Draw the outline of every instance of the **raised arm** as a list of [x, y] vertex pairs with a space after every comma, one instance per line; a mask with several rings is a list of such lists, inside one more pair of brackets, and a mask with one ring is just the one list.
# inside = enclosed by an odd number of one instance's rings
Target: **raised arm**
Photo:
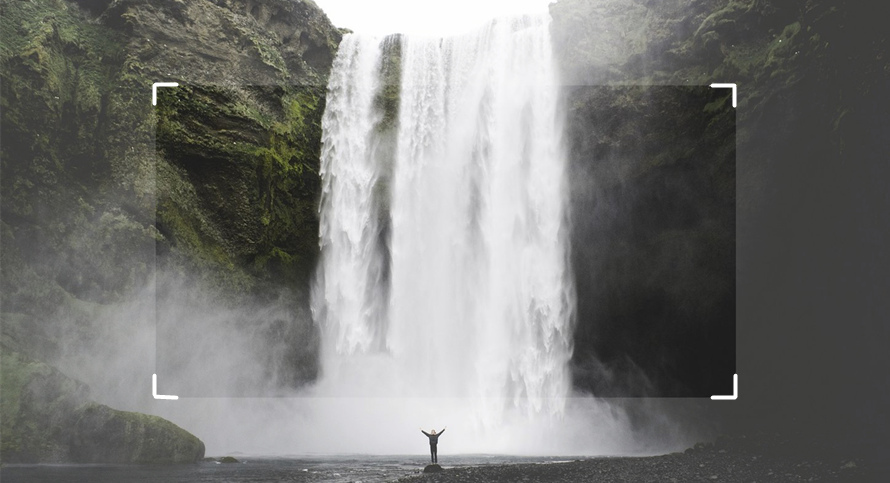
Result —
[[430, 434], [426, 432], [421, 428], [422, 429], [420, 429], [422, 433], [428, 437], [430, 436]]
[[447, 426], [443, 428], [438, 434], [440, 435], [444, 433], [447, 428]]

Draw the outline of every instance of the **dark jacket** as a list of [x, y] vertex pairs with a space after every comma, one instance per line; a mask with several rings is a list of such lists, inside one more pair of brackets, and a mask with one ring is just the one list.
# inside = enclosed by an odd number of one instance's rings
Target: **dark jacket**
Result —
[[443, 430], [436, 434], [430, 434], [422, 430], [421, 430], [423, 434], [425, 434], [429, 439], [430, 446], [431, 445], [436, 445], [438, 441], [438, 437], [442, 434], [443, 434], [445, 430], [443, 428]]

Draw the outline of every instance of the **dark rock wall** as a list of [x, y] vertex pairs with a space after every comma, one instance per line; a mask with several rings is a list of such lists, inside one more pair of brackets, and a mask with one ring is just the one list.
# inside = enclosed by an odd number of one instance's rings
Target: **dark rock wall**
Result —
[[[578, 178], [571, 195], [600, 222], [586, 227], [607, 243], [573, 248], [579, 284], [600, 292], [579, 308], [574, 366], [578, 387], [605, 392], [632, 388], [671, 393], [685, 389], [673, 375], [686, 372], [683, 354], [659, 353], [658, 345], [681, 319], [726, 321], [731, 308], [725, 279], [708, 275], [724, 270], [725, 259], [704, 254], [728, 252], [726, 232], [709, 228], [727, 220], [726, 189], [735, 182], [738, 342], [742, 399], [728, 411], [738, 423], [816, 421], [834, 428], [856, 428], [887, 420], [888, 394], [875, 369], [890, 366], [880, 327], [887, 312], [886, 185], [888, 56], [881, 16], [855, 1], [636, 0], [628, 2], [561, 0], [551, 7], [554, 40], [567, 85], [653, 85], [704, 86], [716, 81], [739, 84], [736, 137], [738, 170], [730, 174], [721, 129], [691, 118], [666, 126], [656, 112], [705, 101], [704, 118], [722, 119], [728, 99], [679, 90], [655, 98], [636, 88], [568, 88], [569, 141]], [[52, 323], [58, 313], [82, 314], [84, 305], [114, 305], [144, 285], [157, 267], [225, 295], [221, 301], [235, 305], [249, 299], [301, 304], [317, 252], [318, 146], [327, 72], [341, 35], [312, 2], [284, 0], [231, 1], [53, 0], [34, 2], [14, 0], [0, 4], [2, 35], [0, 186], [3, 346], [49, 361], [59, 350]], [[312, 327], [289, 319], [265, 331], [286, 347], [309, 348], [299, 354], [273, 352], [301, 367], [300, 373], [281, 374], [275, 384], [297, 385], [313, 376]], [[653, 250], [688, 260], [680, 282], [670, 270], [654, 270], [642, 259], [616, 257], [622, 231], [649, 217], [639, 238]], [[654, 316], [647, 306], [692, 311], [667, 315], [668, 326], [645, 325]], [[178, 80], [182, 87], [160, 90], [158, 107], [150, 107], [150, 84]], [[658, 193], [669, 193], [679, 217], [652, 216], [665, 199]], [[4, 452], [17, 433], [7, 431], [7, 382], [3, 382]], [[703, 294], [712, 306], [690, 308], [682, 303], [689, 293]], [[657, 149], [678, 126], [687, 126], [667, 153]], [[622, 289], [610, 295], [596, 275], [604, 272]], [[95, 329], [84, 315], [65, 320], [82, 325], [84, 339]], [[599, 180], [593, 191], [576, 189], [587, 175]], [[655, 302], [635, 304], [626, 297], [632, 287], [644, 287], [634, 295]], [[698, 157], [706, 147], [720, 162], [708, 163]], [[635, 118], [633, 125], [608, 124], [616, 118]], [[862, 401], [858, 411], [845, 411], [847, 401]], [[637, 354], [632, 347], [636, 340], [650, 341]], [[620, 217], [603, 207], [626, 208]], [[619, 170], [628, 159], [642, 164]]]
[[728, 423], [743, 430], [759, 429], [801, 431], [821, 441], [838, 441], [874, 452], [889, 423], [886, 410], [890, 396], [884, 369], [890, 362], [882, 341], [886, 341], [890, 263], [885, 248], [888, 235], [886, 192], [888, 142], [890, 69], [886, 29], [873, 7], [853, 1], [676, 1], [588, 2], [581, 0], [561, 0], [551, 7], [554, 37], [569, 83], [608, 83], [686, 85], [707, 85], [713, 82], [736, 82], [740, 88], [737, 115], [737, 300], [739, 400], [722, 406]]
[[657, 86], [600, 86], [573, 86], [567, 94], [572, 105], [566, 130], [570, 145], [571, 255], [577, 294], [577, 323], [574, 336], [573, 371], [575, 386], [601, 396], [707, 396], [731, 392], [735, 358], [735, 113], [726, 92], [703, 87]]
[[201, 461], [205, 454], [205, 445], [198, 438], [172, 423], [159, 417], [132, 412], [118, 411], [103, 405], [91, 404], [79, 410], [74, 428], [68, 431], [71, 443], [71, 460], [80, 463], [151, 463], [155, 464], [192, 463]]

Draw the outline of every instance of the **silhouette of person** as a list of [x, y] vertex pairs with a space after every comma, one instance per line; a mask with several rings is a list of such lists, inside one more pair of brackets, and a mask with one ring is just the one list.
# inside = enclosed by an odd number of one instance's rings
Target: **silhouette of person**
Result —
[[437, 445], [439, 436], [444, 433], [445, 429], [447, 429], [447, 425], [442, 431], [437, 434], [436, 430], [432, 428], [431, 433], [428, 433], [421, 428], [421, 432], [429, 438], [430, 449], [431, 455], [431, 460], [433, 464], [437, 463]]

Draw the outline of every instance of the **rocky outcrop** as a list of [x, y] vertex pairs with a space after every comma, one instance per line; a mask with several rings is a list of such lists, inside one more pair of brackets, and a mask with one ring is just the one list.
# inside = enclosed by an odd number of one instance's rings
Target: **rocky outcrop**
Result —
[[573, 375], [577, 386], [587, 388], [602, 396], [709, 396], [731, 381], [725, 375], [735, 373], [735, 114], [726, 93], [704, 87], [662, 86], [584, 86], [571, 89], [572, 106], [566, 131], [570, 144], [571, 251], [577, 297], [578, 323], [574, 330]]
[[727, 91], [714, 90], [699, 82], [677, 82], [676, 77], [689, 63], [680, 63], [665, 51], [693, 36], [692, 25], [706, 16], [706, 6], [697, 11], [686, 2], [590, 2], [563, 0], [551, 6], [553, 40], [567, 86], [567, 137], [570, 161], [571, 251], [578, 298], [572, 365], [575, 385], [603, 396], [707, 396], [729, 389], [735, 366], [735, 287], [736, 117]]
[[[108, 330], [98, 312], [109, 313], [164, 276], [210, 295], [223, 307], [256, 304], [275, 307], [274, 316], [241, 322], [265, 350], [256, 357], [269, 363], [268, 380], [256, 381], [262, 387], [295, 387], [315, 377], [317, 335], [305, 310], [309, 279], [317, 252], [320, 126], [327, 75], [342, 34], [311, 0], [262, 0], [243, 2], [224, 0], [52, 0], [2, 2], [0, 14], [4, 43], [1, 53], [0, 193], [3, 342], [4, 349], [3, 432], [4, 458], [17, 461], [164, 462], [190, 461], [203, 450], [181, 430], [161, 420], [91, 404], [79, 385], [38, 360], [56, 364], [67, 346], [82, 345]], [[24, 367], [39, 367], [61, 410], [57, 426], [42, 426], [45, 413], [19, 409], [12, 389], [7, 389], [7, 355]], [[180, 88], [159, 90], [158, 107], [151, 106], [153, 82], [179, 82]], [[20, 380], [26, 397], [42, 385]], [[33, 426], [46, 429], [30, 434], [25, 429]], [[71, 452], [72, 437], [80, 451]]]
[[[286, 303], [293, 319], [271, 321], [256, 333], [274, 333], [275, 353], [288, 361], [276, 384], [299, 385], [315, 375], [315, 330], [305, 313], [309, 280], [317, 253], [320, 135], [327, 73], [342, 34], [313, 2], [296, 0], [225, 1], [55, 0], [44, 2], [5, 2], [1, 8], [5, 43], [2, 52], [2, 177], [0, 181], [4, 259], [2, 310], [43, 321], [38, 328], [19, 323], [17, 341], [26, 345], [51, 333], [58, 312], [79, 314], [82, 303], [109, 306], [126, 300], [156, 277], [167, 276], [217, 295], [222, 304]], [[153, 82], [179, 82], [180, 88], [159, 90], [158, 107], [151, 106]], [[89, 316], [77, 317], [83, 331], [98, 330]], [[52, 356], [51, 344], [40, 344], [48, 350], [31, 355], [46, 360]]]
[[204, 443], [190, 433], [170, 422], [159, 417], [132, 412], [118, 411], [103, 405], [91, 404], [80, 409], [77, 414], [77, 421], [70, 433], [71, 460], [81, 463], [191, 463], [200, 461], [204, 458], [205, 450]]
[[114, 2], [100, 19], [128, 33], [128, 69], [147, 81], [178, 81], [180, 88], [163, 90], [159, 99], [155, 149], [161, 154], [157, 168], [157, 227], [162, 238], [161, 255], [174, 266], [185, 266], [190, 273], [204, 273], [205, 279], [237, 292], [269, 290], [264, 281], [283, 282], [303, 292], [317, 253], [318, 160], [326, 79], [340, 35], [314, 3], [284, 0], [250, 2]]
[[[551, 7], [556, 50], [569, 85], [708, 85], [713, 82], [738, 83], [736, 200], [737, 210], [738, 355], [740, 378], [757, 381], [742, 392], [731, 421], [741, 426], [776, 427], [786, 425], [819, 428], [819, 437], [852, 434], [886, 419], [887, 397], [877, 395], [861, 407], [853, 394], [872, 394], [864, 388], [882, 376], [877, 368], [887, 366], [887, 351], [872, 342], [880, 337], [872, 307], [886, 290], [885, 280], [872, 274], [887, 272], [888, 264], [878, 234], [886, 232], [886, 218], [877, 207], [886, 205], [886, 189], [876, 167], [886, 165], [887, 85], [890, 78], [887, 31], [880, 16], [863, 2], [806, 0], [785, 2], [767, 0], [607, 1], [561, 0]], [[652, 324], [627, 328], [626, 340], [645, 337]], [[588, 157], [586, 163], [591, 169], [604, 170], [609, 161]], [[633, 193], [644, 185], [633, 181], [614, 185]], [[598, 323], [579, 313], [578, 331]], [[592, 348], [575, 344], [575, 361]], [[590, 128], [596, 138], [603, 139], [611, 130]], [[578, 128], [570, 143], [582, 152]], [[583, 117], [579, 109], [572, 109], [574, 118]], [[856, 400], [854, 409], [840, 411]], [[865, 440], [856, 434], [849, 442]], [[578, 107], [590, 104], [581, 98]], [[602, 97], [596, 104], [609, 105]]]
[[65, 462], [88, 463], [190, 463], [200, 461], [204, 454], [204, 444], [198, 438], [167, 420], [154, 416], [116, 410], [90, 401], [89, 388], [84, 384], [68, 377], [49, 365], [37, 362], [4, 347], [2, 358], [2, 411], [0, 415], [0, 428], [2, 435], [0, 458], [4, 463], [58, 463]]
[[[7, 2], [3, 6], [4, 37], [10, 40], [3, 50], [3, 143], [2, 218], [12, 230], [17, 249], [38, 274], [80, 299], [103, 303], [114, 302], [145, 282], [157, 260], [170, 271], [191, 273], [216, 289], [263, 294], [282, 284], [297, 292], [304, 290], [317, 250], [318, 156], [326, 77], [341, 34], [314, 3], [294, 0], [162, 2], [132, 0], [79, 2], [56, 0], [48, 2]], [[181, 83], [178, 89], [161, 89], [157, 110], [151, 106], [151, 84], [162, 81]]]

